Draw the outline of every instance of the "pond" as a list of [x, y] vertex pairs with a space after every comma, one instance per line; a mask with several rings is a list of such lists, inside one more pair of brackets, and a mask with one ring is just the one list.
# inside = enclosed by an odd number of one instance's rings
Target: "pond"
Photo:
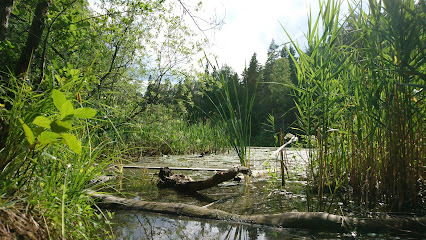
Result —
[[[192, 219], [185, 217], [170, 216], [148, 213], [143, 213], [132, 211], [119, 211], [115, 213], [115, 225], [114, 230], [116, 239], [267, 239], [271, 240], [276, 239], [319, 239], [342, 238], [351, 237], [351, 234], [327, 233], [281, 228], [276, 228], [258, 225], [242, 224], [230, 222], [200, 219]], [[379, 235], [373, 235], [376, 237]]]
[[[113, 191], [117, 190], [123, 195], [129, 198], [148, 201], [183, 203], [223, 210], [228, 212], [245, 215], [270, 214], [295, 211], [304, 212], [308, 210], [307, 206], [305, 188], [306, 182], [305, 170], [307, 163], [308, 149], [286, 149], [286, 164], [288, 172], [285, 185], [281, 187], [280, 166], [279, 161], [272, 157], [273, 148], [250, 148], [250, 166], [253, 171], [261, 174], [237, 181], [224, 182], [218, 186], [201, 191], [195, 195], [189, 195], [178, 193], [171, 189], [160, 189], [156, 186], [158, 170], [134, 169], [124, 169], [122, 178], [118, 179]], [[116, 211], [113, 220], [113, 229], [117, 239], [296, 239], [321, 239], [352, 238], [375, 239], [379, 238], [388, 239], [393, 237], [389, 235], [366, 234], [362, 235], [355, 232], [350, 234], [313, 232], [302, 230], [277, 228], [220, 221], [208, 220], [130, 211]], [[162, 167], [218, 169], [227, 169], [231, 167], [240, 165], [238, 158], [234, 152], [219, 154], [209, 154], [204, 156], [190, 155], [150, 157], [144, 157], [128, 164], [148, 167]], [[215, 172], [203, 171], [180, 170], [173, 172], [186, 174], [196, 180], [211, 177]], [[354, 211], [348, 206], [337, 204], [328, 212], [349, 216], [354, 215]]]
[[[214, 202], [214, 208], [234, 213], [242, 214], [277, 213], [288, 211], [307, 211], [304, 187], [306, 183], [304, 170], [306, 165], [307, 150], [287, 150], [287, 157], [288, 175], [285, 186], [281, 188], [280, 165], [278, 161], [270, 157], [274, 148], [252, 148], [250, 152], [250, 161], [251, 169], [258, 174], [247, 179], [225, 182], [216, 187], [200, 191], [200, 194], [190, 196], [178, 193], [172, 189], [157, 189], [156, 184], [158, 170], [130, 169], [124, 169], [124, 176], [117, 189], [128, 197], [140, 200], [166, 202], [177, 202], [203, 206]], [[155, 167], [188, 168], [221, 169], [226, 169], [240, 165], [238, 157], [233, 152], [220, 154], [211, 154], [201, 157], [194, 155], [188, 155], [153, 157], [144, 157], [137, 162], [133, 162], [132, 165]], [[182, 173], [189, 176], [195, 180], [206, 179], [215, 173], [208, 171], [199, 171], [181, 170], [174, 173]]]

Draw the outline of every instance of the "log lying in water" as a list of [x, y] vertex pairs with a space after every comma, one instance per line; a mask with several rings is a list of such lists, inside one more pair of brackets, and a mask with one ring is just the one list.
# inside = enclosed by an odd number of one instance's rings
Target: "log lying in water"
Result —
[[[194, 168], [176, 167], [169, 167], [170, 170], [181, 171], [225, 171], [228, 169], [223, 169], [215, 168], [217, 169], [211, 168]], [[113, 166], [119, 168], [120, 166], [126, 169], [141, 169], [156, 170], [160, 170], [164, 167], [158, 167], [152, 166], [146, 167], [148, 166], [130, 165], [115, 165]]]
[[417, 234], [425, 235], [426, 217], [416, 218], [396, 218], [374, 219], [364, 219], [341, 216], [320, 212], [316, 213], [310, 212], [291, 212], [279, 214], [246, 216], [234, 214], [219, 210], [179, 203], [163, 203], [142, 201], [133, 199], [127, 199], [106, 194], [98, 193], [92, 190], [87, 190], [87, 193], [99, 201], [98, 206], [113, 210], [123, 209], [129, 210], [145, 211], [166, 214], [172, 214], [197, 218], [221, 220], [266, 225], [276, 227], [305, 229], [332, 232], [351, 232], [354, 230], [361, 232], [366, 232], [401, 231], [417, 231]]
[[183, 192], [189, 192], [187, 193], [195, 192], [209, 188], [217, 185], [223, 182], [234, 179], [239, 173], [247, 174], [251, 173], [249, 168], [239, 166], [238, 167], [234, 167], [227, 170], [218, 172], [211, 177], [205, 180], [194, 181], [189, 177], [185, 175], [181, 174], [175, 174], [167, 167], [162, 168], [159, 173], [160, 181], [158, 184], [159, 187], [170, 187]]

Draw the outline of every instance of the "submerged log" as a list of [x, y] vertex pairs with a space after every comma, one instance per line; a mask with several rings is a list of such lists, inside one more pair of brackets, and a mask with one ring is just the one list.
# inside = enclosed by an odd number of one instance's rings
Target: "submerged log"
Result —
[[412, 218], [393, 218], [365, 219], [341, 216], [337, 215], [320, 212], [315, 213], [311, 212], [291, 212], [279, 214], [246, 216], [234, 214], [219, 210], [179, 203], [163, 203], [142, 201], [133, 199], [127, 199], [106, 194], [98, 193], [92, 190], [87, 190], [87, 193], [99, 201], [98, 206], [113, 210], [121, 209], [143, 211], [166, 214], [172, 214], [197, 218], [220, 220], [266, 225], [274, 227], [293, 228], [314, 230], [330, 232], [351, 232], [355, 230], [359, 232], [373, 232], [396, 231], [404, 232], [413, 231], [421, 236], [425, 236], [426, 217]]
[[168, 187], [184, 192], [195, 192], [209, 188], [213, 187], [223, 182], [234, 179], [239, 173], [248, 174], [250, 175], [251, 171], [245, 167], [234, 167], [227, 170], [218, 172], [211, 177], [205, 180], [194, 181], [194, 180], [187, 176], [182, 174], [175, 174], [167, 167], [163, 167], [160, 171], [159, 175], [160, 179], [158, 186], [167, 188]]

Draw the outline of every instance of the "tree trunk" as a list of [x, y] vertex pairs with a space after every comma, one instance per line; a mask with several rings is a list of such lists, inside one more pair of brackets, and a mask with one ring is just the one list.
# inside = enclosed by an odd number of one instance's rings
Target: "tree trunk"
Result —
[[[0, 42], [4, 42], [7, 38], [8, 27], [9, 19], [14, 4], [14, 0], [1, 0], [0, 3]], [[1, 116], [0, 117], [0, 149], [4, 149], [7, 139], [9, 132], [9, 126], [5, 119]], [[6, 164], [7, 164], [0, 153], [0, 172], [1, 172]], [[0, 84], [4, 84], [3, 79], [3, 73], [0, 73]], [[5, 104], [1, 98], [0, 100], [0, 104]], [[0, 51], [0, 58], [2, 55], [2, 51]], [[7, 109], [9, 109], [9, 104], [7, 104]]]
[[235, 178], [238, 173], [250, 174], [250, 170], [245, 167], [234, 167], [229, 169], [225, 171], [221, 171], [217, 173], [213, 176], [205, 180], [195, 181], [188, 177], [182, 174], [173, 174], [171, 170], [167, 167], [161, 169], [159, 175], [161, 181], [157, 184], [161, 187], [170, 187], [182, 192], [191, 193], [213, 187], [221, 183]]
[[424, 236], [425, 233], [426, 217], [414, 218], [393, 218], [365, 219], [341, 216], [322, 212], [291, 212], [278, 214], [245, 216], [214, 209], [179, 203], [163, 203], [142, 201], [133, 199], [127, 199], [106, 194], [98, 193], [92, 190], [87, 190], [87, 193], [92, 197], [99, 200], [97, 205], [112, 210], [124, 209], [129, 210], [144, 211], [167, 214], [173, 214], [197, 218], [222, 220], [264, 225], [276, 227], [305, 229], [329, 232], [351, 232], [355, 230], [359, 232], [375, 232], [394, 231], [401, 232], [416, 231], [414, 233]]
[[14, 0], [1, 0], [0, 3], [0, 41], [5, 41], [7, 37], [8, 26], [9, 18], [11, 12], [13, 8], [14, 2]]
[[[53, 0], [40, 0], [37, 5], [34, 14], [33, 20], [29, 32], [26, 44], [23, 48], [19, 59], [15, 66], [14, 72], [15, 76], [23, 76], [27, 71], [34, 58], [35, 53], [40, 43], [45, 25], [45, 20], [47, 16], [48, 10], [51, 5]], [[6, 39], [8, 26], [8, 20], [13, 6], [14, 0], [0, 0], [0, 38]], [[6, 148], [7, 140], [9, 136], [10, 126], [6, 119], [0, 116], [0, 149], [2, 150]], [[7, 154], [1, 151], [0, 158], [0, 172], [2, 172], [9, 162], [7, 158]], [[6, 89], [6, 94], [10, 99], [14, 99], [14, 92]], [[10, 110], [12, 106], [10, 102], [6, 102], [0, 101], [1, 104], [4, 104], [6, 109]], [[9, 77], [5, 75], [0, 78], [1, 85]]]
[[53, 0], [40, 0], [36, 7], [35, 12], [31, 26], [29, 32], [26, 44], [22, 50], [20, 57], [16, 65], [14, 70], [15, 76], [21, 76], [27, 73], [34, 58], [37, 50], [41, 41], [43, 31], [45, 27], [45, 22], [48, 12], [49, 8], [51, 5]]

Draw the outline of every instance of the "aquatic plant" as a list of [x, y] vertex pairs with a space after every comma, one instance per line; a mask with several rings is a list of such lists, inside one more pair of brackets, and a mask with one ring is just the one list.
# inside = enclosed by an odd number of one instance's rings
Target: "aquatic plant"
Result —
[[[337, 192], [344, 191], [362, 207], [373, 208], [379, 203], [385, 203], [387, 209], [394, 211], [405, 211], [413, 209], [422, 209], [425, 184], [424, 162], [426, 157], [424, 140], [426, 136], [425, 101], [425, 61], [424, 2], [417, 3], [413, 0], [395, 1], [369, 1], [368, 11], [362, 3], [351, 7], [348, 15], [344, 19], [339, 19], [341, 1], [320, 1], [320, 11], [317, 17], [309, 16], [307, 38], [308, 50], [304, 51], [292, 40], [298, 55], [298, 61], [292, 56], [297, 68], [298, 84], [295, 93], [297, 97], [298, 125], [305, 136], [316, 135], [317, 147], [310, 150], [307, 193], [310, 210], [324, 211], [331, 208], [335, 201]], [[331, 192], [331, 196], [325, 203], [324, 196], [325, 191]], [[313, 204], [313, 198], [317, 198], [317, 204]]]
[[235, 81], [228, 79], [226, 74], [222, 72], [214, 73], [212, 77], [212, 83], [215, 85], [216, 91], [212, 91], [214, 97], [210, 97], [207, 93], [205, 95], [214, 106], [219, 117], [219, 122], [222, 122], [222, 126], [229, 145], [235, 150], [239, 158], [241, 165], [247, 167], [251, 166], [248, 158], [250, 145], [251, 129], [251, 118], [255, 97], [256, 91], [260, 77], [255, 82], [251, 89], [246, 87], [244, 92], [239, 94], [237, 84]]

